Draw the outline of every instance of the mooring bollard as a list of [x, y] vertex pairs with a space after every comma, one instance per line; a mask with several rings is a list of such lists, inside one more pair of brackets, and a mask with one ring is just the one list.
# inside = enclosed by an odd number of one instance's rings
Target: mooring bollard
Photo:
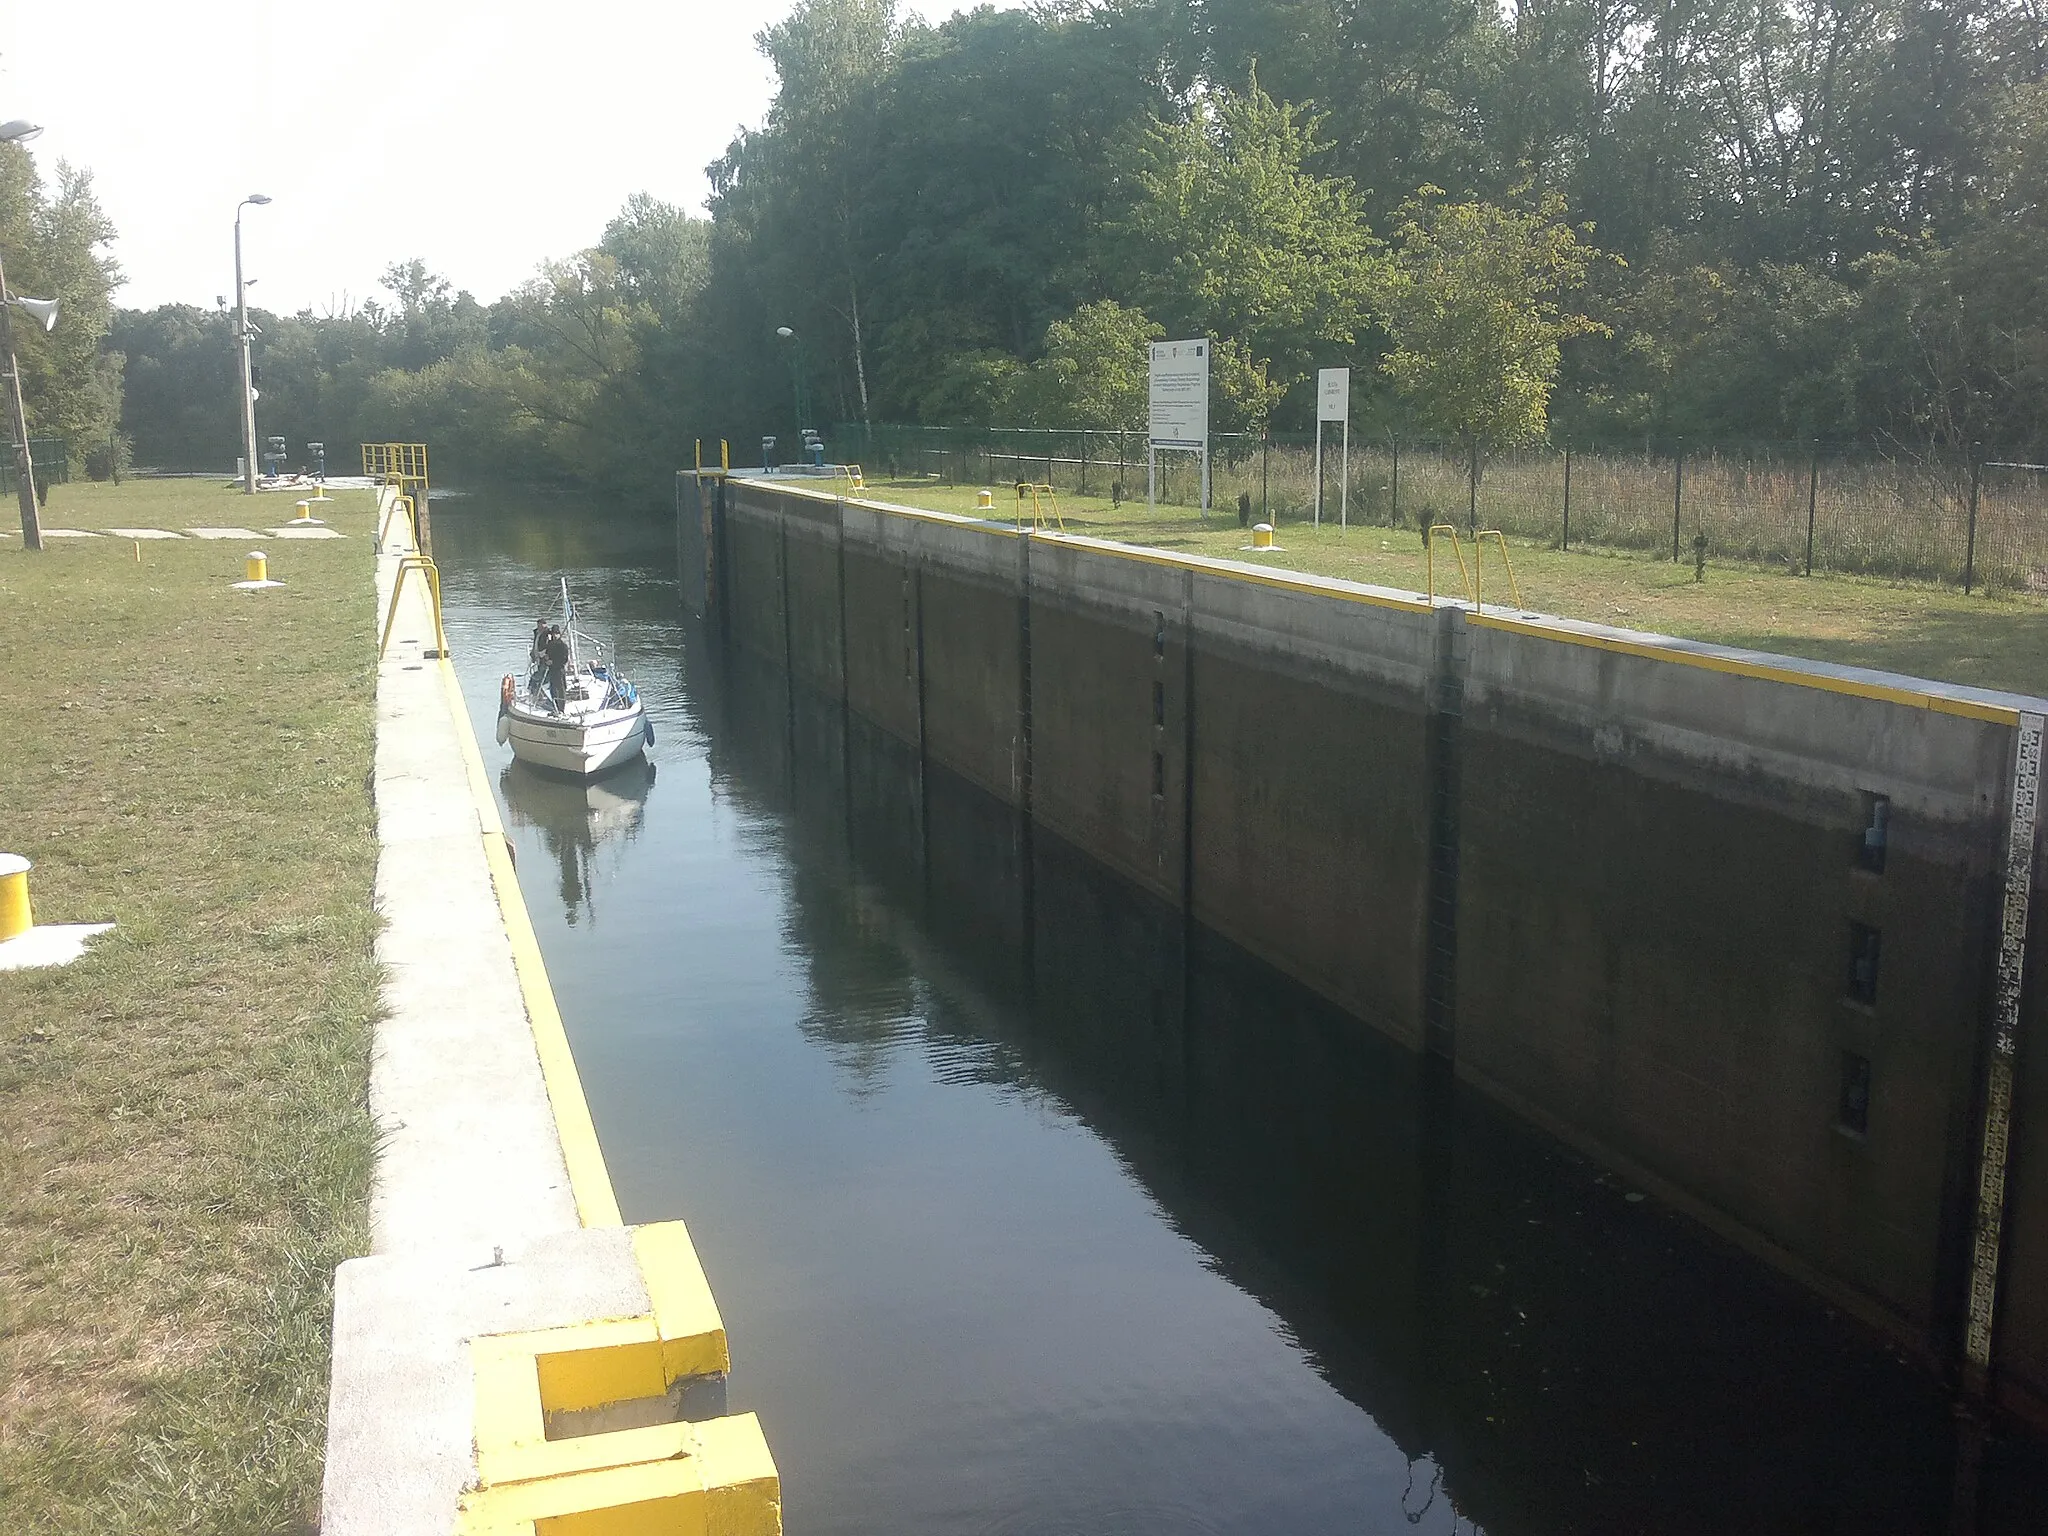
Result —
[[266, 553], [260, 551], [250, 551], [245, 558], [245, 575], [244, 580], [230, 584], [234, 590], [259, 591], [281, 587], [283, 583], [268, 577]]
[[295, 522], [312, 522], [310, 500], [301, 500], [296, 503]]
[[1252, 548], [1257, 549], [1269, 549], [1273, 547], [1273, 529], [1271, 524], [1262, 522], [1252, 527]]
[[993, 490], [983, 489], [977, 492], [977, 510], [993, 510]]
[[27, 858], [12, 854], [0, 854], [0, 942], [16, 938], [34, 927], [28, 887], [28, 875], [33, 865]]

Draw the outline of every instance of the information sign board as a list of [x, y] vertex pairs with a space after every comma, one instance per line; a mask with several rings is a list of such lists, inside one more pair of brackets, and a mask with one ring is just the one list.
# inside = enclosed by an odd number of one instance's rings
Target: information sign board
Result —
[[1205, 451], [1208, 441], [1210, 342], [1205, 338], [1151, 343], [1150, 352], [1149, 441], [1152, 447]]
[[1348, 422], [1350, 371], [1348, 367], [1319, 369], [1318, 374], [1318, 422]]

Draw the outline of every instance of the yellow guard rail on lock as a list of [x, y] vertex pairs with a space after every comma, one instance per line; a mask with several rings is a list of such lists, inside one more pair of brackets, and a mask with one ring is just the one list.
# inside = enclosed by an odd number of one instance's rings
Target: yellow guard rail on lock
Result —
[[383, 552], [392, 521], [402, 509], [406, 519], [407, 549], [412, 552], [419, 552], [418, 530], [412, 497], [404, 495], [396, 495], [391, 497], [377, 534], [376, 547], [378, 552]]
[[450, 654], [443, 625], [441, 592], [437, 566], [432, 559], [418, 554], [407, 554], [400, 557], [393, 584], [391, 601], [380, 640], [378, 655], [380, 662], [388, 646], [408, 571], [420, 571], [424, 576], [429, 587], [438, 650], [432, 655], [444, 658]]
[[1480, 530], [1474, 537], [1474, 556], [1473, 589], [1475, 607], [1483, 610], [1483, 602], [1480, 597], [1481, 583], [1483, 576], [1483, 548], [1485, 539], [1492, 538], [1497, 542], [1517, 611], [1527, 611], [1513, 568], [1504, 535], [1498, 528], [1489, 530]]
[[1053, 526], [1060, 532], [1065, 532], [1058, 505], [1056, 490], [1050, 483], [1035, 483], [1022, 480], [1015, 482], [1016, 506], [1015, 526], [1021, 529], [1024, 525], [1024, 503], [1028, 495], [1032, 510], [1031, 525], [1041, 532], [1047, 527], [1046, 510], [1049, 504]]
[[1441, 533], [1449, 537], [1453, 554], [1457, 560], [1467, 597], [1477, 606], [1477, 590], [1466, 564], [1455, 527], [1447, 523], [1430, 526], [1425, 537], [1426, 597], [1434, 603], [1434, 551], [1437, 535]]
[[366, 477], [382, 480], [394, 477], [407, 481], [425, 481], [428, 477], [428, 452], [426, 444], [384, 443], [366, 443], [361, 445], [363, 472]]

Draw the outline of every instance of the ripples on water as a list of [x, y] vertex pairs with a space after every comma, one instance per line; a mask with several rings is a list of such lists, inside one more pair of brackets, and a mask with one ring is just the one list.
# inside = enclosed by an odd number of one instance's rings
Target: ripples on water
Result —
[[659, 739], [653, 764], [589, 789], [529, 775], [486, 745], [541, 941], [628, 1219], [688, 1219], [734, 1341], [733, 1408], [759, 1411], [782, 1472], [791, 1532], [1013, 1533], [2013, 1531], [2048, 1531], [2048, 1485], [2031, 1450], [1994, 1441], [1981, 1498], [1957, 1497], [1955, 1428], [1935, 1384], [1803, 1295], [1417, 1064], [1282, 978], [1105, 880], [1080, 856], [1040, 834], [1024, 882], [1021, 832], [1002, 809], [936, 774], [920, 795], [913, 760], [746, 659], [723, 656], [677, 614], [669, 526], [566, 502], [528, 508], [482, 498], [435, 512], [452, 643], [481, 741], [489, 744], [498, 675], [516, 660], [561, 571], [643, 689]]

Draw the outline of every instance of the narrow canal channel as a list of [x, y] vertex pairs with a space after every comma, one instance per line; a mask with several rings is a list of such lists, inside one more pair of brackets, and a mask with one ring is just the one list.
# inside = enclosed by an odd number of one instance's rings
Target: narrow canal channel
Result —
[[[759, 1412], [782, 1475], [792, 1533], [1548, 1532], [2036, 1532], [2048, 1528], [2048, 1473], [2037, 1450], [2004, 1438], [1971, 1442], [1933, 1380], [1827, 1309], [1471, 1095], [1424, 1078], [1414, 1059], [1253, 961], [1142, 901], [1042, 834], [1022, 846], [1009, 814], [955, 782], [917, 784], [915, 762], [686, 624], [676, 592], [671, 523], [569, 499], [522, 505], [494, 498], [436, 500], [433, 519], [456, 660], [626, 1219], [689, 1222], [734, 1345], [731, 1406]], [[642, 688], [658, 733], [651, 761], [586, 788], [529, 775], [491, 742], [499, 676], [514, 666], [561, 573]]]

